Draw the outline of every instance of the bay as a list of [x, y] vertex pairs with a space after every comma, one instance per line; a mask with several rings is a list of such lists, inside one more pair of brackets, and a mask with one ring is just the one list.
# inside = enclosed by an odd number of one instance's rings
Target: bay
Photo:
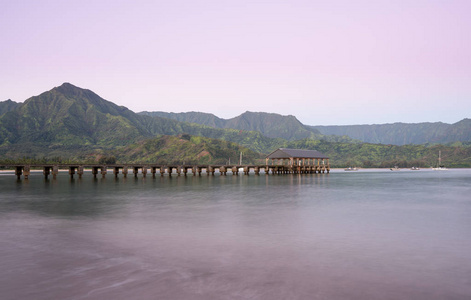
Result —
[[426, 170], [415, 171], [363, 170], [356, 172], [334, 171], [330, 174], [290, 175], [211, 176], [114, 178], [110, 176], [94, 180], [89, 173], [81, 179], [71, 179], [64, 173], [56, 179], [45, 181], [40, 173], [34, 174], [27, 180], [17, 181], [13, 174], [0, 174], [0, 299], [471, 299], [471, 169], [455, 169], [442, 172]]

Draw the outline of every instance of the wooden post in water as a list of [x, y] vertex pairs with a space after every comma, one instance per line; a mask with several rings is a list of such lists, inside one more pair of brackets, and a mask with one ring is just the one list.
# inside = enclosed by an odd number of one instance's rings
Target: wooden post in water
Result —
[[57, 165], [53, 165], [52, 170], [53, 179], [57, 179], [56, 178], [59, 172], [59, 167]]
[[43, 174], [46, 180], [47, 180], [50, 173], [50, 169], [52, 169], [48, 166], [44, 166], [43, 169]]
[[16, 166], [15, 169], [15, 175], [16, 175], [18, 180], [22, 179], [21, 178], [21, 176], [23, 172], [23, 167], [21, 166]]
[[118, 178], [119, 172], [119, 167], [115, 166], [114, 168], [113, 166], [113, 173], [115, 178]]
[[29, 179], [28, 178], [30, 174], [30, 167], [31, 166], [27, 165], [25, 167], [24, 165], [23, 174], [25, 179]]
[[123, 168], [122, 173], [124, 178], [126, 178], [128, 173], [128, 167], [127, 166], [123, 166]]
[[92, 166], [92, 173], [94, 178], [96, 179], [97, 177], [98, 171], [98, 167], [94, 166]]
[[77, 173], [79, 177], [79, 179], [81, 179], [83, 174], [84, 174], [84, 167], [82, 166], [78, 166], [77, 171]]
[[133, 167], [134, 178], [135, 177], [137, 177], [138, 176], [139, 168], [140, 167]]
[[259, 175], [260, 174], [260, 170], [259, 167], [254, 167], [254, 169], [255, 175]]
[[142, 169], [142, 175], [145, 179], [147, 172], [147, 167], [143, 166]]
[[152, 177], [155, 178], [156, 171], [156, 167], [151, 167], [151, 169]]
[[245, 166], [244, 169], [244, 173], [245, 175], [249, 175], [250, 170], [248, 166]]
[[102, 166], [101, 169], [102, 178], [105, 178], [105, 176], [107, 173], [107, 167], [106, 166]]
[[75, 166], [69, 166], [69, 174], [71, 179], [73, 179], [73, 177], [75, 173], [75, 168], [76, 170]]

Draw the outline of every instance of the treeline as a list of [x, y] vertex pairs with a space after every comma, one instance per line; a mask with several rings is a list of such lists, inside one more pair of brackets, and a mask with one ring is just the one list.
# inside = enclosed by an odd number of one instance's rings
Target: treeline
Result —
[[266, 154], [278, 148], [291, 148], [317, 150], [329, 156], [331, 167], [389, 168], [395, 166], [405, 168], [414, 167], [429, 167], [438, 165], [438, 154], [440, 150], [443, 165], [453, 168], [471, 167], [471, 145], [458, 142], [450, 145], [406, 145], [402, 146], [362, 143], [344, 143], [307, 139], [290, 142], [283, 140], [271, 140], [272, 145], [266, 152], [262, 153], [250, 150], [254, 146], [249, 139], [242, 145], [223, 140], [185, 134], [175, 136], [161, 136], [154, 138], [142, 140], [131, 145], [118, 147], [100, 147], [88, 145], [71, 145], [43, 144], [11, 145], [7, 147], [0, 147], [0, 164], [23, 163], [35, 164], [58, 163], [95, 163], [104, 164], [127, 163], [188, 164], [221, 164], [238, 163], [242, 152], [242, 163], [263, 164]]
[[[186, 134], [175, 136], [164, 136], [143, 140], [128, 146], [116, 147], [107, 147], [75, 146], [65, 145], [59, 148], [57, 145], [37, 144], [26, 147], [9, 147], [7, 152], [3, 152], [0, 146], [0, 164], [68, 164], [72, 163], [95, 164], [140, 163], [171, 164], [235, 164], [239, 162], [242, 152], [242, 163], [248, 164], [262, 163], [264, 156], [246, 147], [227, 141]], [[22, 155], [19, 153], [27, 153]]]
[[405, 167], [424, 167], [437, 166], [438, 162], [438, 154], [441, 150], [442, 162], [445, 166], [458, 168], [471, 167], [471, 146], [459, 142], [449, 145], [405, 145], [401, 146], [363, 143], [359, 144], [345, 143], [336, 143], [324, 141], [306, 140], [287, 143], [287, 147], [291, 148], [308, 149], [317, 150], [329, 156], [331, 167], [347, 167], [351, 166], [367, 168], [388, 168], [394, 166]]

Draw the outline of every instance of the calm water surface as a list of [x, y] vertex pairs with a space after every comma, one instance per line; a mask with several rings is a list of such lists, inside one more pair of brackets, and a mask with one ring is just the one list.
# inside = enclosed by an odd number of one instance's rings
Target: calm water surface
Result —
[[0, 174], [0, 299], [375, 299], [471, 299], [471, 169], [440, 172], [427, 170], [394, 172], [382, 170], [351, 172], [338, 171], [329, 174], [265, 176], [163, 177], [93, 179], [89, 173], [82, 179], [71, 180], [64, 173], [55, 180], [45, 181], [41, 174], [32, 175], [29, 180], [16, 181], [14, 174]]

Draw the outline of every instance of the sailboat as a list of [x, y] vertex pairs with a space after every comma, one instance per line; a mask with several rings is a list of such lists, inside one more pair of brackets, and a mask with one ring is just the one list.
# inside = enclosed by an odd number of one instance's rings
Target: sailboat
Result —
[[439, 151], [439, 159], [438, 166], [436, 168], [432, 168], [432, 170], [439, 170], [437, 171], [445, 170], [449, 170], [441, 164], [441, 151]]

